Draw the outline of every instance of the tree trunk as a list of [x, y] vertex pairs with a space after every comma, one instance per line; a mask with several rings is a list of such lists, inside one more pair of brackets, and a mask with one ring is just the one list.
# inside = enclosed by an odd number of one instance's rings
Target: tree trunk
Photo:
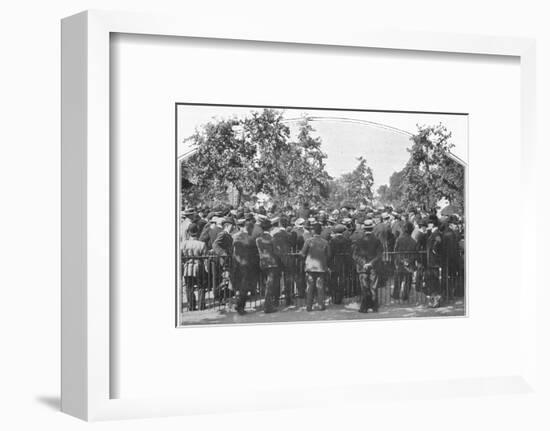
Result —
[[238, 191], [237, 197], [236, 208], [240, 208], [239, 207], [241, 203], [242, 197], [242, 190], [239, 188], [237, 188], [237, 193]]

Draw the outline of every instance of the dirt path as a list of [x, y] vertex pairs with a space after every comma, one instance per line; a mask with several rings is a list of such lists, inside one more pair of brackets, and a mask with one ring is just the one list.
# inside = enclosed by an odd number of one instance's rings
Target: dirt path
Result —
[[233, 323], [244, 324], [293, 322], [304, 321], [351, 320], [364, 319], [409, 318], [465, 316], [464, 300], [457, 300], [451, 303], [447, 303], [438, 308], [429, 308], [425, 305], [408, 305], [392, 304], [381, 306], [377, 313], [370, 312], [366, 314], [358, 312], [359, 303], [351, 303], [343, 305], [329, 305], [325, 311], [315, 310], [308, 313], [304, 307], [291, 306], [287, 307], [281, 307], [278, 312], [266, 314], [259, 308], [248, 308], [246, 315], [240, 317], [235, 311], [210, 309], [202, 311], [186, 312], [182, 313], [181, 321], [183, 326], [197, 324], [229, 324]]

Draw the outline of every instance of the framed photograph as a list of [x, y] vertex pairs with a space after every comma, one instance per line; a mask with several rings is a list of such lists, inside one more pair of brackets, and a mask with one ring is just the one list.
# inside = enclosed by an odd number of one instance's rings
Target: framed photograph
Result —
[[[281, 29], [276, 26], [235, 28], [225, 21], [203, 25], [189, 17], [175, 18], [155, 15], [89, 11], [62, 20], [62, 411], [87, 420], [109, 419], [321, 405], [346, 400], [392, 399], [397, 390], [407, 399], [537, 392], [536, 316], [529, 304], [537, 289], [535, 260], [529, 258], [535, 239], [526, 226], [518, 226], [516, 236], [501, 236], [511, 221], [499, 216], [503, 204], [526, 214], [537, 193], [532, 183], [535, 96], [533, 40], [498, 37], [315, 29]], [[504, 261], [513, 263], [514, 271], [500, 271]]]
[[378, 318], [465, 316], [466, 200], [467, 114], [451, 114], [222, 105], [178, 103], [176, 107], [177, 187], [177, 321], [179, 326], [198, 324], [261, 323]]

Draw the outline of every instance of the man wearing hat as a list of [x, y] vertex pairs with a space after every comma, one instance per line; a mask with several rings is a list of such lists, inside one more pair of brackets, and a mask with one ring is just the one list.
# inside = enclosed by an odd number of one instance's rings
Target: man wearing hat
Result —
[[278, 304], [279, 296], [277, 296], [277, 291], [280, 285], [280, 278], [281, 264], [280, 259], [276, 252], [272, 237], [269, 231], [271, 228], [271, 221], [265, 218], [262, 222], [261, 226], [263, 233], [259, 236], [255, 240], [259, 255], [259, 265], [262, 276], [265, 283], [265, 289], [264, 312], [269, 313], [276, 311]]
[[206, 244], [207, 250], [211, 250], [214, 242], [221, 231], [223, 230], [220, 224], [218, 223], [219, 217], [209, 214], [209, 222], [205, 224], [200, 235], [199, 240]]
[[217, 236], [212, 245], [212, 250], [219, 258], [219, 265], [221, 268], [221, 281], [217, 286], [214, 293], [215, 298], [218, 299], [223, 300], [230, 296], [233, 290], [230, 276], [231, 262], [231, 258], [233, 250], [233, 239], [231, 235], [234, 225], [234, 220], [228, 216], [219, 221], [222, 226], [222, 230]]
[[412, 285], [412, 277], [415, 270], [416, 270], [418, 257], [416, 253], [418, 250], [418, 245], [415, 240], [411, 237], [414, 228], [412, 222], [408, 221], [404, 223], [403, 231], [396, 241], [394, 251], [398, 253], [395, 257], [396, 276], [394, 282], [393, 298], [396, 299], [408, 300], [409, 295]]
[[384, 252], [388, 252], [392, 250], [394, 245], [394, 239], [393, 235], [391, 231], [390, 220], [390, 216], [387, 212], [381, 213], [381, 222], [373, 228], [373, 234], [379, 239], [383, 246]]
[[306, 306], [307, 311], [312, 311], [313, 307], [313, 300], [316, 292], [318, 304], [321, 310], [325, 310], [325, 290], [326, 276], [329, 270], [328, 265], [331, 254], [329, 243], [320, 236], [322, 229], [321, 224], [315, 222], [312, 227], [313, 231], [313, 236], [305, 241], [301, 253], [305, 260], [306, 284], [307, 282], [306, 293]]
[[207, 251], [204, 243], [198, 240], [199, 232], [198, 226], [194, 222], [188, 226], [188, 239], [184, 239], [181, 244], [182, 272], [182, 287], [186, 294], [188, 311], [192, 311], [197, 309], [197, 299], [194, 292], [197, 291], [198, 297], [198, 306], [201, 310], [205, 308], [205, 283], [206, 279], [205, 268], [205, 262], [200, 259], [195, 259], [196, 257], [205, 256]]
[[[271, 231], [275, 251], [278, 256], [281, 263], [282, 276], [283, 280], [285, 304], [287, 306], [291, 305], [292, 287], [292, 281], [295, 275], [296, 265], [293, 258], [290, 254], [295, 247], [296, 239], [296, 233], [287, 231], [288, 223], [288, 219], [285, 215], [272, 220], [271, 221], [273, 225], [278, 224]], [[279, 292], [280, 286], [279, 284], [275, 289], [275, 296], [280, 296]]]
[[347, 232], [351, 232], [352, 230], [354, 231], [349, 235], [349, 239], [351, 240], [352, 244], [359, 240], [363, 238], [365, 234], [362, 223], [361, 225], [356, 225], [356, 227], [354, 230], [352, 228], [353, 224], [353, 219], [349, 218], [343, 218], [342, 222], [347, 228]]
[[330, 279], [329, 283], [333, 302], [335, 304], [341, 304], [344, 296], [344, 290], [348, 280], [351, 269], [351, 240], [344, 236], [347, 227], [342, 224], [338, 224], [334, 228], [332, 237], [329, 242], [330, 248], [332, 255], [330, 262]]
[[376, 313], [378, 310], [378, 295], [377, 291], [383, 248], [382, 244], [378, 238], [373, 234], [374, 222], [370, 219], [366, 219], [363, 224], [364, 236], [354, 243], [352, 249], [352, 257], [355, 263], [356, 271], [358, 275], [361, 289], [361, 299], [359, 312], [367, 313], [370, 308]]
[[195, 213], [195, 212], [194, 208], [188, 207], [181, 213], [182, 217], [180, 225], [180, 244], [185, 240], [189, 239], [188, 230], [189, 227], [193, 221], [192, 219]]
[[447, 223], [442, 223], [441, 234], [441, 251], [443, 275], [448, 282], [450, 295], [456, 294], [457, 280], [459, 274], [460, 262], [459, 237], [457, 232], [453, 230], [452, 225], [457, 223], [455, 216], [451, 216]]
[[241, 315], [245, 314], [245, 306], [248, 293], [254, 290], [257, 283], [257, 276], [259, 269], [258, 255], [255, 242], [251, 235], [253, 227], [253, 223], [243, 218], [237, 221], [240, 230], [233, 235], [233, 256], [232, 275], [233, 285], [236, 291], [236, 311]]
[[427, 218], [423, 218], [416, 222], [415, 221], [413, 233], [412, 232], [411, 237], [417, 242], [419, 251], [426, 251], [427, 236], [427, 232], [428, 222]]
[[[304, 299], [306, 290], [306, 283], [303, 259], [294, 258], [292, 262], [292, 272], [296, 278], [296, 282], [297, 296]], [[305, 228], [305, 219], [300, 217], [295, 220], [293, 229], [291, 231], [295, 238], [294, 247], [293, 251], [300, 252], [304, 245], [306, 238], [310, 236], [309, 232]]]

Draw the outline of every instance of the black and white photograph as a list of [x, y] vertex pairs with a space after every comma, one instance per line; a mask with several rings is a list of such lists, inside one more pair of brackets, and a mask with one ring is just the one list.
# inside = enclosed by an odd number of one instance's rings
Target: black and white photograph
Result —
[[462, 114], [223, 105], [180, 104], [176, 104], [177, 204], [177, 307], [177, 325], [291, 322], [360, 319], [460, 316], [466, 315], [466, 171], [468, 115]]

